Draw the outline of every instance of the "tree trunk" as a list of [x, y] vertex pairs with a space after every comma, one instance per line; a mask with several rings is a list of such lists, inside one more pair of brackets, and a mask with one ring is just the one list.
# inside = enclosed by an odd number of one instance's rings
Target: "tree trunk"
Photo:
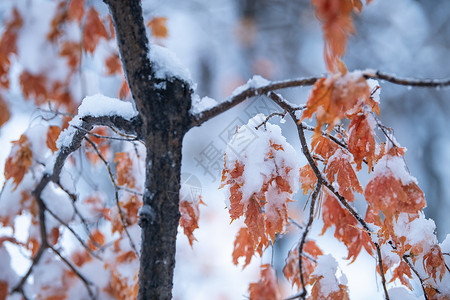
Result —
[[139, 223], [142, 229], [141, 252], [139, 278], [139, 299], [145, 300], [158, 299], [172, 299], [173, 272], [175, 265], [176, 238], [180, 215], [179, 210], [179, 195], [182, 147], [183, 135], [193, 126], [190, 113], [192, 91], [187, 83], [175, 78], [156, 79], [153, 65], [148, 58], [148, 41], [145, 31], [140, 0], [104, 0], [109, 6], [114, 25], [122, 63], [130, 90], [141, 120], [140, 137], [145, 143], [147, 149], [145, 188]]

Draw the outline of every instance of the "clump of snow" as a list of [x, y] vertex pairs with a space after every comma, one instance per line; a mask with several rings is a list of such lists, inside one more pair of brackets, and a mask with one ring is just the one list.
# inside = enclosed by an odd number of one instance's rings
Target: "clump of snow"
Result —
[[[244, 171], [242, 176], [243, 180], [241, 188], [242, 194], [242, 198], [241, 203], [245, 203], [252, 195], [252, 194], [261, 190], [265, 180], [278, 172], [284, 172], [285, 168], [280, 168], [280, 166], [287, 166], [293, 170], [298, 170], [300, 166], [299, 158], [294, 148], [288, 143], [283, 135], [279, 126], [268, 122], [257, 130], [255, 128], [263, 122], [266, 118], [263, 114], [259, 114], [249, 120], [248, 124], [241, 126], [227, 144], [225, 162], [229, 168], [233, 168], [236, 161], [245, 166]], [[294, 194], [298, 189], [298, 172], [290, 172], [287, 174], [279, 174], [282, 178], [286, 179]], [[267, 158], [271, 148], [271, 143], [281, 145], [284, 151], [274, 151], [272, 160]]]
[[217, 105], [217, 101], [214, 99], [207, 97], [200, 98], [198, 94], [193, 94], [191, 98], [192, 100], [191, 113], [194, 114], [200, 114], [204, 111], [209, 109]]
[[330, 254], [324, 255], [318, 257], [317, 261], [317, 265], [314, 271], [311, 276], [323, 277], [320, 279], [321, 295], [325, 298], [327, 298], [329, 294], [340, 291], [339, 284], [337, 280], [335, 275], [338, 267], [338, 264], [334, 258]]
[[232, 92], [232, 96], [235, 96], [250, 88], [259, 88], [266, 85], [270, 84], [270, 81], [266, 79], [259, 75], [254, 75], [252, 78], [247, 81], [247, 83], [238, 87]]
[[73, 140], [74, 134], [79, 130], [75, 127], [79, 127], [83, 124], [81, 118], [88, 116], [96, 117], [109, 116], [118, 116], [128, 120], [130, 120], [137, 115], [137, 111], [134, 108], [131, 102], [126, 102], [115, 98], [111, 98], [100, 94], [85, 97], [78, 109], [78, 115], [73, 118], [69, 123], [69, 127], [62, 132], [55, 143], [58, 149], [65, 147], [69, 147]]
[[418, 184], [418, 180], [407, 171], [404, 159], [402, 157], [387, 155], [380, 159], [374, 168], [374, 173], [373, 171], [372, 178], [380, 176], [393, 176], [401, 181], [403, 185], [408, 185], [412, 183]]
[[12, 268], [11, 263], [11, 258], [7, 250], [4, 246], [1, 246], [0, 249], [0, 281], [4, 281], [8, 282], [9, 285], [12, 286], [17, 283], [18, 276], [17, 275]]
[[137, 114], [131, 102], [126, 102], [119, 99], [113, 98], [108, 97], [100, 94], [85, 97], [82, 102], [78, 109], [78, 116], [81, 118], [87, 116], [99, 117], [104, 116], [119, 116], [125, 119], [129, 120], [136, 116]]
[[61, 132], [56, 142], [57, 149], [61, 149], [65, 147], [70, 147], [71, 144], [73, 140], [74, 136], [77, 131], [76, 127], [80, 127], [82, 125], [82, 121], [80, 117], [76, 116], [69, 122], [69, 124], [68, 128]]
[[389, 289], [388, 293], [391, 300], [415, 300], [419, 299], [407, 290], [406, 288], [402, 287], [396, 287]]
[[423, 249], [423, 253], [428, 252], [432, 245], [437, 244], [437, 239], [435, 234], [436, 226], [434, 221], [430, 219], [426, 219], [423, 213], [419, 213], [419, 217], [410, 222], [409, 219], [409, 214], [405, 213], [401, 213], [398, 217], [396, 221], [394, 221], [393, 227], [395, 234], [399, 237], [403, 236], [406, 237], [406, 243], [412, 245], [420, 245]]
[[183, 66], [175, 54], [175, 53], [168, 49], [154, 44], [152, 44], [149, 51], [148, 57], [153, 66], [155, 72], [154, 76], [160, 79], [164, 79], [177, 78], [184, 81], [188, 83], [192, 86], [193, 85], [190, 72], [185, 66]]
[[42, 192], [41, 196], [47, 208], [60, 218], [63, 222], [68, 223], [70, 222], [74, 214], [74, 210], [72, 205], [72, 201], [68, 195], [63, 191], [55, 184], [51, 182], [51, 183], [47, 184]]
[[373, 100], [378, 103], [380, 103], [380, 99], [381, 89], [379, 84], [377, 80], [372, 79], [368, 79], [367, 82], [367, 83], [369, 86], [371, 92], [373, 92], [372, 96], [371, 94]]

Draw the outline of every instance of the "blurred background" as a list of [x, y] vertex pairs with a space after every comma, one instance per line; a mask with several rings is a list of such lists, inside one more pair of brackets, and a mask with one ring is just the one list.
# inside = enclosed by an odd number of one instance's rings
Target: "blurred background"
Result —
[[[171, 49], [188, 69], [197, 85], [196, 93], [222, 101], [255, 74], [271, 80], [323, 75], [326, 71], [323, 56], [323, 43], [321, 27], [308, 0], [145, 0], [143, 4], [145, 18], [167, 17], [168, 38], [150, 38], [154, 42]], [[177, 258], [174, 294], [175, 299], [246, 299], [249, 282], [257, 280], [259, 263], [273, 261], [286, 297], [295, 293], [284, 279], [282, 271], [287, 253], [297, 242], [300, 236], [295, 229], [266, 251], [262, 259], [254, 258], [251, 265], [244, 270], [231, 264], [231, 259], [234, 237], [239, 227], [239, 220], [230, 224], [222, 190], [218, 190], [226, 144], [237, 128], [257, 113], [269, 114], [281, 110], [263, 96], [248, 100], [230, 111], [190, 131], [185, 138], [183, 152], [183, 176], [196, 194], [200, 190], [206, 206], [201, 206], [200, 228], [194, 232], [197, 240], [192, 249], [183, 235], [178, 239]], [[427, 78], [450, 78], [450, 1], [402, 0], [390, 1], [374, 0], [354, 17], [356, 34], [350, 38], [344, 60], [349, 70], [375, 69], [402, 77]], [[407, 148], [406, 161], [411, 174], [417, 178], [427, 200], [426, 216], [435, 220], [440, 242], [450, 233], [450, 116], [450, 89], [411, 88], [380, 81], [381, 89], [380, 118], [383, 124], [393, 129], [398, 143]], [[333, 254], [339, 261], [341, 270], [348, 278], [351, 299], [382, 299], [381, 289], [375, 275], [375, 260], [365, 253], [350, 266], [344, 259], [347, 255], [345, 248], [333, 240], [332, 229], [320, 238], [321, 221], [317, 220], [309, 237], [317, 239], [324, 252]], [[18, 91], [12, 91], [8, 99], [14, 117], [0, 129], [1, 158], [0, 170], [3, 175], [3, 165], [10, 148], [9, 141], [14, 140], [35, 120], [36, 110]], [[82, 96], [100, 92], [109, 96], [118, 97], [118, 79], [96, 74], [93, 70], [98, 67], [94, 56], [86, 58], [84, 80], [92, 82]], [[289, 119], [285, 122], [276, 117], [270, 121], [279, 125], [290, 143], [301, 153], [296, 133]], [[291, 102], [299, 105], [306, 103], [310, 88], [298, 88], [283, 91], [284, 96]], [[300, 223], [307, 217], [306, 198], [297, 194], [295, 206], [300, 213], [291, 215]], [[108, 13], [104, 3], [92, 0], [85, 3], [94, 4], [102, 14]], [[9, 4], [0, 4], [1, 18], [6, 18]], [[52, 2], [43, 0], [26, 0], [31, 3]]]

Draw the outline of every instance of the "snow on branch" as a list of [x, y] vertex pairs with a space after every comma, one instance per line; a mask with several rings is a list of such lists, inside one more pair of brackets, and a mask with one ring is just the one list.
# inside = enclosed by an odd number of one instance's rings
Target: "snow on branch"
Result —
[[[243, 85], [234, 90], [230, 97], [214, 107], [201, 109], [193, 109], [190, 111], [194, 114], [193, 121], [193, 126], [198, 126], [210, 119], [228, 110], [249, 98], [259, 95], [268, 95], [270, 92], [286, 88], [309, 86], [313, 85], [320, 79], [328, 76], [306, 77], [302, 78], [278, 81], [271, 82], [259, 76], [255, 76]], [[400, 78], [394, 75], [375, 70], [366, 70], [362, 72], [363, 77], [367, 79], [378, 79], [387, 81], [394, 84], [415, 87], [443, 87], [450, 86], [450, 78], [440, 79], [442, 80], [431, 79]]]
[[[46, 219], [49, 215], [55, 217], [55, 213], [49, 209], [54, 206], [48, 204], [44, 199], [43, 193], [47, 186], [52, 182], [60, 187], [60, 176], [65, 162], [70, 155], [80, 147], [83, 140], [94, 126], [109, 126], [120, 132], [131, 135], [138, 135], [140, 131], [140, 122], [136, 112], [131, 103], [124, 102], [120, 100], [106, 97], [101, 95], [95, 95], [84, 99], [78, 110], [78, 115], [73, 118], [69, 124], [69, 128], [62, 132], [57, 142], [58, 151], [53, 154], [53, 162], [48, 165], [37, 184], [32, 193], [38, 205], [39, 226], [40, 244], [28, 270], [15, 287], [12, 288], [12, 292], [18, 292], [23, 293], [24, 285], [39, 263], [44, 254], [51, 250], [77, 275], [84, 284], [91, 299], [95, 299], [95, 295], [90, 283], [69, 261], [53, 248], [49, 239]], [[67, 228], [67, 223], [63, 220], [55, 219]], [[73, 233], [78, 240], [81, 240], [72, 230], [68, 230]]]

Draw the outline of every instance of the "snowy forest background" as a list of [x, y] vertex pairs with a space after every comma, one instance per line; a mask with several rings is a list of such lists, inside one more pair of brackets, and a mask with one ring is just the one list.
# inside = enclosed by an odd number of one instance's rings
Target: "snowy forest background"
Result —
[[[274, 80], [324, 74], [326, 70], [323, 60], [323, 44], [320, 23], [315, 17], [309, 1], [291, 0], [156, 0], [142, 2], [145, 16], [167, 16], [168, 38], [152, 40], [171, 49], [190, 71], [193, 79], [202, 88], [195, 93], [220, 101], [255, 74]], [[231, 253], [238, 222], [229, 225], [229, 216], [225, 209], [223, 192], [218, 190], [225, 146], [237, 126], [243, 125], [257, 113], [268, 114], [278, 109], [262, 96], [247, 101], [223, 115], [188, 133], [184, 140], [182, 177], [195, 193], [201, 191], [206, 206], [201, 206], [199, 229], [194, 233], [197, 240], [192, 249], [182, 234], [178, 240], [174, 290], [174, 299], [243, 299], [249, 283], [257, 278], [259, 259], [254, 260], [251, 266], [242, 271], [231, 263]], [[426, 78], [450, 77], [450, 1], [403, 0], [389, 1], [375, 0], [355, 17], [356, 35], [350, 39], [344, 60], [349, 70], [371, 68], [402, 76]], [[449, 129], [450, 90], [408, 88], [380, 82], [382, 88], [381, 117], [384, 124], [394, 129], [396, 138], [408, 151], [405, 157], [412, 175], [416, 177], [427, 198], [426, 217], [436, 220], [440, 242], [450, 233], [450, 222], [447, 216], [450, 211], [450, 133]], [[363, 254], [351, 266], [343, 259], [346, 255], [345, 249], [332, 239], [332, 231], [328, 231], [318, 242], [326, 252], [332, 250], [349, 282], [351, 299], [369, 299], [368, 295], [373, 295], [373, 299], [379, 299], [383, 296], [377, 286], [373, 258]], [[22, 111], [0, 129], [0, 169], [9, 153], [11, 140], [16, 140], [28, 126], [40, 122], [33, 105], [25, 101], [20, 93], [12, 91], [8, 99], [12, 111]], [[102, 49], [108, 45], [101, 45], [93, 56], [84, 59], [82, 77], [85, 82], [85, 95], [100, 93], [116, 98], [119, 86], [117, 77], [97, 74]], [[263, 261], [269, 263], [273, 258], [280, 282], [284, 281], [281, 271], [287, 253], [296, 240], [286, 235], [271, 251], [266, 251]], [[52, 1], [28, 0], [30, 10], [52, 17]], [[286, 91], [286, 97], [297, 104], [305, 103], [309, 92], [308, 87]], [[279, 122], [287, 139], [299, 150], [292, 124]], [[19, 252], [12, 255], [15, 268], [24, 272], [28, 266]], [[45, 55], [31, 44], [25, 54], [33, 58]], [[7, 17], [4, 13], [14, 1], [1, 1], [0, 6], [0, 20]], [[102, 2], [91, 0], [102, 14], [107, 14], [107, 8]], [[358, 276], [358, 271], [373, 268], [372, 278]], [[299, 193], [296, 197], [303, 209], [305, 201]], [[313, 229], [312, 235], [318, 236], [321, 228]], [[0, 170], [0, 185], [3, 185], [3, 169]], [[289, 291], [289, 284], [284, 282], [285, 291]]]

